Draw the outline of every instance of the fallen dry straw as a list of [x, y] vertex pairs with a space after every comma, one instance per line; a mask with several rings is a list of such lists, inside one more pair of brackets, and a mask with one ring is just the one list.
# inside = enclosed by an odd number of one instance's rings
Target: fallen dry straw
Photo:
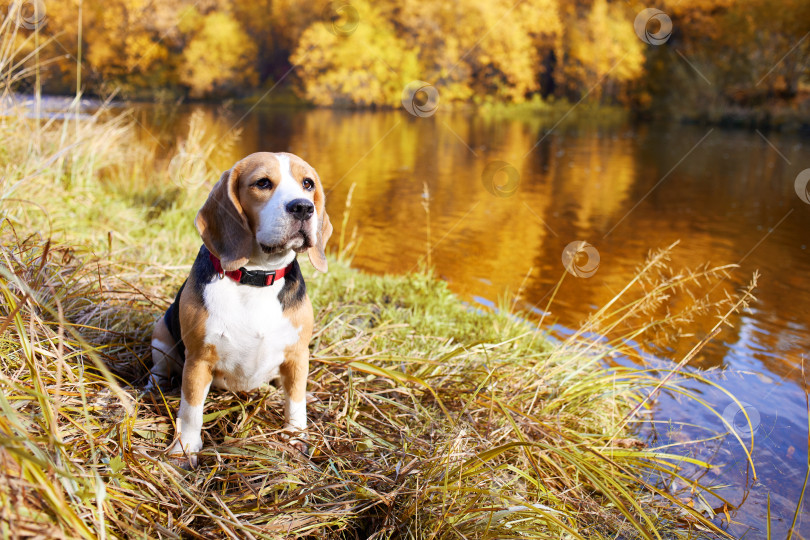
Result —
[[33, 237], [21, 240], [6, 226], [1, 256], [0, 395], [0, 529], [5, 537], [191, 537], [266, 538], [308, 535], [319, 537], [562, 537], [581, 538], [691, 536], [715, 527], [684, 500], [641, 477], [678, 474], [674, 456], [643, 449], [644, 443], [613, 432], [650, 382], [647, 374], [607, 370], [601, 360], [606, 351], [590, 343], [579, 350], [550, 345], [521, 321], [504, 314], [481, 314], [470, 311], [439, 282], [422, 275], [399, 278], [364, 276], [337, 262], [329, 275], [310, 278], [319, 321], [310, 383], [312, 455], [306, 458], [287, 447], [276, 435], [282, 424], [280, 395], [272, 388], [248, 395], [214, 392], [205, 407], [206, 447], [198, 470], [186, 471], [165, 460], [161, 453], [172, 436], [178, 394], [144, 395], [138, 390], [146, 373], [149, 327], [168, 299], [168, 289], [157, 295], [124, 283], [142, 269], [125, 267]]

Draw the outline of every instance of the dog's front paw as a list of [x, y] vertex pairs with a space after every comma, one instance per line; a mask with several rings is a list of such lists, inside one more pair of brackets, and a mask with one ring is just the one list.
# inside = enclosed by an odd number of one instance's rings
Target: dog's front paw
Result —
[[187, 459], [188, 465], [192, 468], [196, 468], [198, 464], [198, 459], [197, 454], [202, 448], [203, 444], [201, 439], [197, 439], [192, 441], [184, 441], [181, 435], [168, 449], [167, 451], [168, 457], [182, 462]]
[[309, 456], [309, 452], [310, 448], [309, 444], [304, 440], [300, 438], [292, 438], [287, 442], [290, 446], [306, 456]]
[[308, 433], [304, 430], [298, 429], [291, 426], [286, 426], [285, 431], [281, 433], [281, 439], [294, 449], [300, 452], [305, 456], [309, 455]]

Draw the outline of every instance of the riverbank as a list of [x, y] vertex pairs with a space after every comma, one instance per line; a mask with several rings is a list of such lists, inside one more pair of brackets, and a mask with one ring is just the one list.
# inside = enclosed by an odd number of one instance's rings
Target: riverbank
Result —
[[[207, 444], [197, 471], [179, 470], [160, 455], [172, 435], [179, 393], [145, 397], [139, 390], [147, 371], [149, 329], [183, 280], [199, 241], [191, 222], [217, 173], [197, 157], [217, 151], [192, 133], [167, 160], [139, 143], [126, 116], [42, 123], [19, 115], [0, 118], [4, 176], [0, 198], [3, 204], [0, 358], [0, 430], [3, 434], [0, 456], [0, 526], [5, 537], [19, 531], [51, 537], [125, 536], [134, 529], [148, 537], [409, 536], [520, 536], [589, 538], [693, 536], [712, 530], [712, 509], [700, 487], [670, 492], [664, 480], [678, 477], [681, 465], [710, 466], [636, 440], [634, 427], [650, 406], [643, 396], [661, 382], [659, 372], [624, 368], [609, 359], [634, 353], [579, 332], [564, 342], [552, 341], [505, 306], [489, 314], [470, 309], [428, 270], [404, 276], [373, 276], [351, 269], [352, 238], [334, 238], [329, 274], [317, 275], [304, 263], [317, 317], [310, 382], [312, 457], [298, 456], [275, 436], [281, 425], [281, 396], [271, 389], [240, 396], [214, 392], [205, 409]], [[664, 290], [687, 285], [687, 278], [660, 285], [645, 281], [650, 303]], [[666, 261], [660, 253], [638, 275], [645, 280]], [[631, 299], [629, 310], [645, 308], [641, 299]], [[596, 314], [604, 322], [613, 315], [608, 307]], [[701, 280], [713, 274], [706, 270], [690, 277]], [[661, 384], [676, 389], [677, 377]]]
[[[673, 122], [731, 129], [754, 130], [769, 130], [788, 133], [810, 133], [810, 97], [803, 93], [792, 102], [783, 102], [752, 106], [683, 103], [679, 106], [656, 106], [650, 109], [636, 109], [590, 102], [573, 103], [565, 99], [544, 99], [537, 95], [521, 103], [510, 103], [487, 100], [479, 102], [440, 102], [442, 112], [471, 112], [486, 118], [509, 119], [530, 121], [545, 120], [552, 125], [583, 124], [614, 126], [632, 121], [642, 123]], [[194, 105], [222, 105], [228, 108], [236, 107], [251, 110], [307, 110], [319, 107], [300, 98], [288, 87], [276, 89], [272, 87], [252, 95], [220, 100], [190, 100], [179, 95], [144, 95], [138, 100], [104, 100], [94, 97], [84, 97], [77, 103], [74, 96], [43, 95], [39, 104], [31, 94], [10, 94], [0, 104], [0, 114], [25, 108], [29, 117], [37, 117], [68, 119], [80, 114], [85, 120], [87, 114], [101, 107], [108, 109], [123, 109], [145, 104], [163, 105], [173, 107], [181, 104]], [[390, 107], [348, 107], [335, 105], [327, 108], [337, 110], [390, 110]]]

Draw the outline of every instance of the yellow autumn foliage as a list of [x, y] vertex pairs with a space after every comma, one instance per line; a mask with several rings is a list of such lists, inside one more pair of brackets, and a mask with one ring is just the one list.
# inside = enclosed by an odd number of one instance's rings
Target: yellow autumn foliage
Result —
[[234, 18], [226, 12], [213, 12], [200, 18], [199, 23], [187, 45], [183, 50], [179, 69], [180, 81], [189, 87], [191, 97], [201, 97], [223, 93], [253, 86], [257, 83], [257, 74], [253, 66], [257, 52], [256, 46]]
[[[810, 39], [806, 39], [810, 10], [808, 0], [663, 0], [659, 7], [672, 19], [675, 30], [667, 44], [651, 46], [634, 33], [634, 19], [647, 3], [604, 0], [449, 0], [172, 0], [46, 0], [48, 23], [40, 29], [39, 41], [31, 40], [31, 31], [22, 31], [17, 42], [21, 62], [34, 64], [34, 43], [45, 44], [40, 56], [50, 60], [41, 66], [44, 89], [53, 92], [73, 92], [78, 80], [85, 91], [103, 95], [117, 89], [125, 96], [150, 96], [162, 91], [197, 98], [258, 95], [281, 80], [302, 98], [317, 105], [398, 106], [405, 86], [414, 79], [435, 85], [443, 103], [518, 102], [554, 98], [650, 107], [654, 96], [692, 100], [681, 107], [711, 103], [756, 104], [769, 99], [793, 99], [810, 86], [810, 65], [803, 61], [810, 53]], [[27, 91], [21, 81], [15, 90]]]
[[621, 4], [609, 3], [605, 0], [594, 0], [590, 10], [581, 18], [575, 13], [569, 13], [569, 19], [578, 18], [577, 24], [573, 23], [566, 25], [567, 31], [567, 61], [564, 68], [564, 80], [577, 82], [577, 90], [583, 82], [591, 95], [598, 100], [604, 91], [618, 84], [630, 82], [640, 77], [643, 72], [646, 44], [639, 39], [630, 23], [636, 14]]
[[290, 60], [297, 68], [297, 74], [302, 82], [304, 97], [316, 104], [363, 106], [377, 105], [398, 106], [403, 88], [409, 81], [419, 78], [418, 51], [407, 48], [405, 42], [396, 35], [393, 27], [370, 2], [358, 0], [353, 4], [361, 20], [355, 28], [353, 20], [316, 22], [304, 31], [297, 47]]
[[558, 15], [557, 0], [530, 0], [519, 3], [508, 0], [468, 0], [460, 2], [437, 2], [433, 0], [405, 0], [392, 16], [403, 29], [410, 49], [420, 49], [420, 62], [425, 80], [436, 84], [442, 91], [442, 96], [450, 100], [489, 96], [506, 101], [522, 101], [528, 93], [538, 90], [538, 73], [542, 70], [541, 56], [550, 50], [561, 31], [561, 22]]

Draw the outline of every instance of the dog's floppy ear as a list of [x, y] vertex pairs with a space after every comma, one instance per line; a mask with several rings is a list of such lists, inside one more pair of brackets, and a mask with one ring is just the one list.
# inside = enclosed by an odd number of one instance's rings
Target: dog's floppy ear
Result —
[[214, 255], [220, 259], [222, 267], [225, 271], [233, 271], [246, 264], [252, 253], [253, 243], [248, 222], [238, 197], [238, 183], [239, 175], [236, 166], [230, 170], [224, 172], [213, 188], [204, 204], [196, 216], [195, 225], [205, 245]]
[[317, 235], [316, 243], [307, 250], [309, 259], [313, 266], [320, 272], [327, 273], [328, 267], [325, 252], [325, 247], [328, 240], [332, 234], [333, 229], [328, 215], [325, 210], [321, 219], [321, 225]]

